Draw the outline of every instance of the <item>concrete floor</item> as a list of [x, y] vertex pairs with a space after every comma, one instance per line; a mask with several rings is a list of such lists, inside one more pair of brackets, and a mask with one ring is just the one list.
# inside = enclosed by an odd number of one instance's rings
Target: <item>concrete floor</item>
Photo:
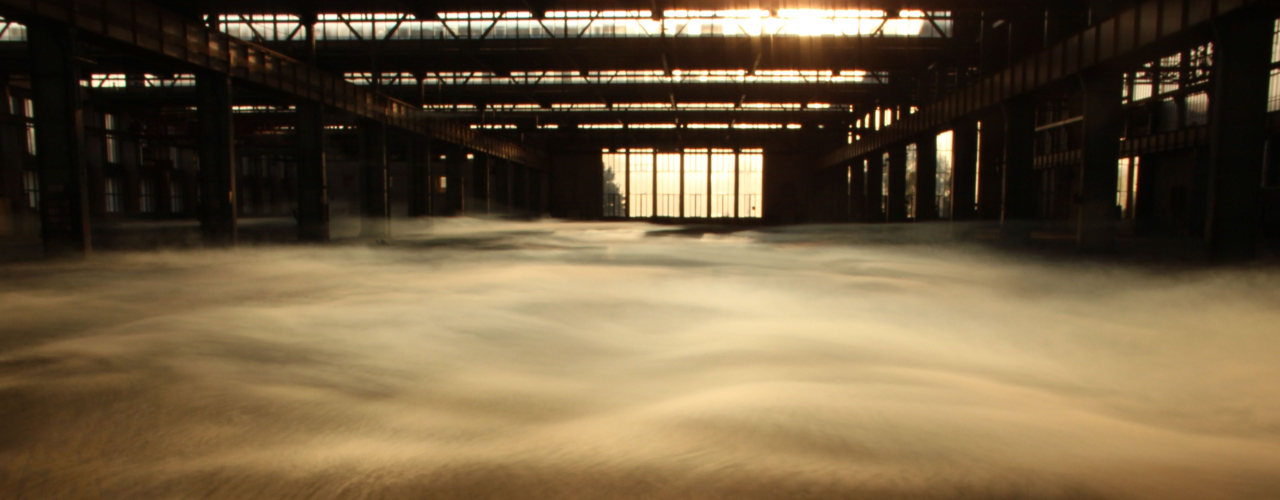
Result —
[[702, 232], [634, 223], [517, 223], [458, 219], [402, 226], [390, 245], [262, 246], [233, 250], [101, 254], [86, 263], [0, 264], [0, 498], [780, 499], [1280, 499], [1280, 272], [1274, 269], [1190, 270], [1039, 260], [964, 244], [925, 244], [932, 236], [849, 226]]

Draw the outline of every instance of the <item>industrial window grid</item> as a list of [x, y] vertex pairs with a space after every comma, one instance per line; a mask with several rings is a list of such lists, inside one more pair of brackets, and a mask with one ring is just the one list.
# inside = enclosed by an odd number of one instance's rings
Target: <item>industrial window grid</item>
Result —
[[763, 149], [687, 149], [663, 152], [653, 149], [622, 148], [602, 151], [603, 187], [603, 216], [613, 218], [646, 218], [650, 217], [693, 218], [759, 218], [763, 216]]

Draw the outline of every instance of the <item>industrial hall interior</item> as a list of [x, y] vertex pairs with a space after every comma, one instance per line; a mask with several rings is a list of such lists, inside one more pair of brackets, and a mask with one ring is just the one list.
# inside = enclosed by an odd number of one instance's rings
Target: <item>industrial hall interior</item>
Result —
[[1264, 500], [1280, 496], [1280, 217], [1280, 2], [1256, 0], [0, 0], [0, 498], [543, 499]]

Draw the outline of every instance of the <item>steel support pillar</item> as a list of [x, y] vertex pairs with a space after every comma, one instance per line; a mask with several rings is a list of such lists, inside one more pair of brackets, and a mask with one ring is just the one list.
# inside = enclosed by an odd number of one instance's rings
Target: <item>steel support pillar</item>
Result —
[[848, 180], [848, 197], [849, 209], [848, 220], [851, 222], [867, 222], [867, 206], [866, 175], [863, 169], [863, 161], [855, 160], [850, 162], [846, 165], [846, 169]]
[[1036, 188], [1034, 184], [1034, 161], [1035, 113], [1034, 102], [1029, 99], [1019, 99], [1005, 103], [1004, 138], [1004, 164], [1002, 190], [1001, 223], [1006, 236], [1018, 238], [1029, 236], [1031, 220], [1035, 217]]
[[1085, 103], [1083, 129], [1082, 167], [1080, 172], [1077, 214], [1076, 237], [1078, 248], [1083, 251], [1105, 251], [1113, 248], [1117, 229], [1117, 165], [1120, 152], [1120, 138], [1124, 128], [1124, 116], [1122, 104], [1122, 74], [1116, 71], [1102, 70], [1085, 76], [1084, 81]]
[[1264, 168], [1270, 54], [1274, 17], [1257, 7], [1214, 21], [1215, 42], [1210, 123], [1210, 159], [1209, 198], [1205, 233], [1211, 259], [1223, 261], [1251, 259], [1255, 254], [1261, 228], [1261, 187]]
[[28, 25], [28, 46], [32, 61], [32, 92], [35, 116], [41, 230], [45, 255], [53, 257], [86, 257], [92, 250], [84, 143], [83, 104], [81, 96], [77, 35], [73, 27], [37, 20]]
[[977, 218], [976, 188], [978, 161], [978, 126], [976, 121], [965, 120], [958, 123], [953, 127], [953, 141], [952, 148], [953, 154], [951, 183], [952, 200], [951, 215], [952, 220], [972, 220]]
[[489, 209], [491, 189], [491, 180], [489, 164], [487, 155], [476, 154], [471, 162], [472, 180], [473, 189], [471, 194], [474, 201], [471, 213], [481, 213], [486, 214], [490, 213]]
[[884, 194], [883, 183], [885, 178], [883, 168], [883, 157], [881, 153], [875, 152], [865, 159], [866, 174], [865, 193], [867, 222], [884, 222], [886, 218], [884, 206]]
[[201, 197], [201, 224], [203, 237], [206, 244], [216, 246], [235, 246], [237, 238], [237, 212], [235, 144], [232, 114], [232, 87], [229, 75], [211, 71], [199, 71], [197, 75], [198, 106], [197, 111]]
[[360, 125], [365, 157], [362, 166], [363, 190], [362, 203], [361, 236], [371, 238], [384, 238], [390, 236], [390, 204], [387, 155], [387, 131], [384, 123], [365, 119]]
[[977, 218], [984, 220], [1000, 220], [1003, 205], [1002, 194], [1004, 155], [1004, 123], [1001, 117], [993, 114], [986, 117], [980, 122], [979, 155], [977, 190]]
[[905, 145], [889, 147], [889, 188], [886, 219], [890, 222], [903, 222], [907, 220], [907, 209], [905, 197], [906, 193], [906, 149]]
[[917, 143], [916, 207], [915, 220], [920, 222], [938, 219], [938, 211], [936, 194], [937, 188], [937, 171], [938, 167], [937, 136], [933, 131], [923, 135]]
[[302, 241], [324, 242], [330, 239], [329, 208], [327, 188], [327, 173], [325, 149], [324, 108], [319, 102], [299, 102], [296, 108], [297, 121], [295, 125], [297, 154], [297, 203], [298, 239]]

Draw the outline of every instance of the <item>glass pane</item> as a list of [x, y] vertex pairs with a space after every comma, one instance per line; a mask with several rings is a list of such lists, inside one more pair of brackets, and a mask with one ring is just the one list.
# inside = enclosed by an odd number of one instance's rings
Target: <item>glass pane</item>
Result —
[[708, 161], [708, 154], [706, 150], [686, 150], [684, 157], [684, 186], [685, 196], [684, 217], [707, 217]]
[[712, 198], [711, 217], [734, 217], [734, 207], [733, 203], [734, 191], [735, 156], [732, 150], [713, 150], [711, 156], [712, 181], [711, 192]]
[[763, 154], [758, 152], [743, 152], [739, 158], [738, 205], [738, 217], [758, 218], [763, 216], [762, 205], [762, 190]]
[[635, 150], [629, 155], [630, 165], [630, 174], [629, 178], [630, 192], [628, 207], [630, 217], [651, 217], [653, 213], [653, 192], [654, 158], [651, 152], [639, 150]]
[[657, 154], [657, 216], [664, 217], [680, 217], [680, 153], [675, 153]]
[[937, 154], [937, 162], [935, 198], [939, 218], [950, 219], [952, 215], [952, 185], [953, 163], [953, 147], [954, 135], [953, 131], [947, 131], [938, 135], [936, 140]]
[[627, 216], [625, 196], [626, 192], [626, 153], [606, 153], [602, 155], [603, 169], [603, 216], [608, 217], [623, 217]]

